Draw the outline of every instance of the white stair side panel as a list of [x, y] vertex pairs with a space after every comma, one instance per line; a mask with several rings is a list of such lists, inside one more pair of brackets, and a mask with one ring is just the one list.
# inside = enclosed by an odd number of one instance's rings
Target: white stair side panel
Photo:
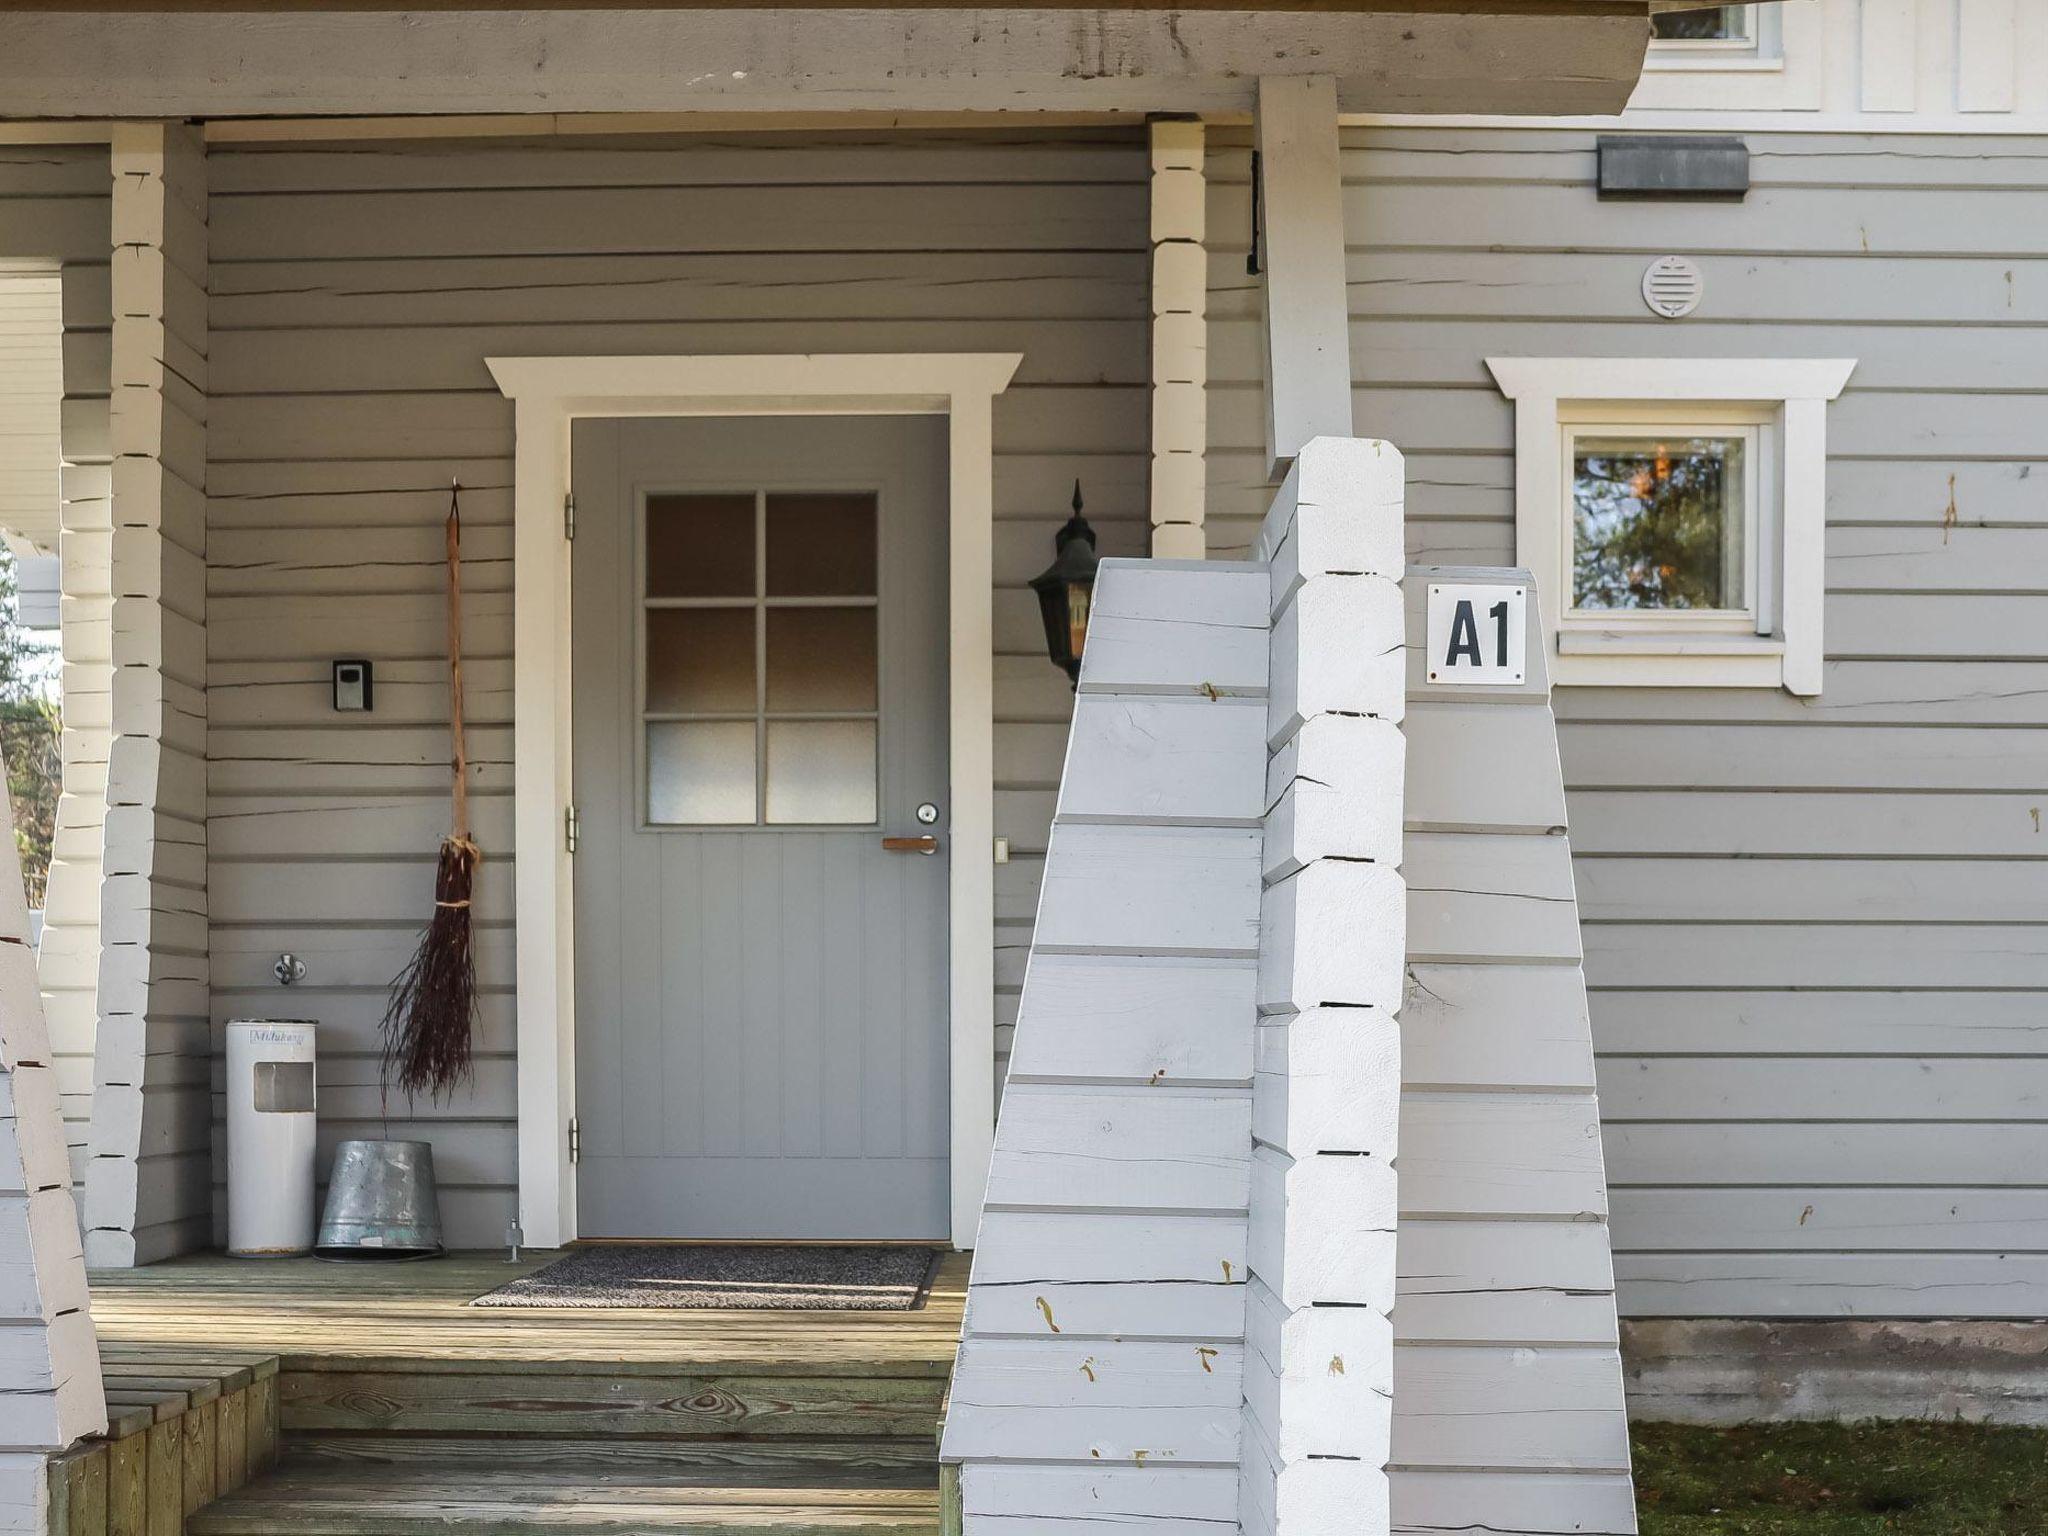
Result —
[[1040, 953], [1028, 959], [1024, 984], [1033, 1001], [1033, 1027], [1019, 1035], [1010, 1061], [1010, 1081], [1122, 1079], [1169, 1085], [1192, 1081], [1246, 1084], [1252, 1073], [1252, 1039], [1244, 1024], [1254, 1006], [1257, 967], [1251, 959]]
[[1523, 685], [1457, 688], [1426, 684], [1421, 666], [1425, 590], [1431, 581], [1526, 584], [1526, 572], [1411, 568], [1407, 578], [1410, 651], [1405, 866], [1408, 883], [1408, 977], [1401, 1022], [1403, 1066], [1391, 1524], [1396, 1536], [1478, 1529], [1514, 1536], [1626, 1536], [1635, 1531], [1600, 1127], [1564, 800], [1541, 636], [1532, 628]]
[[1261, 566], [1108, 560], [1102, 567], [1023, 983], [941, 1456], [960, 1465], [964, 1528], [972, 1533], [1098, 1530], [1104, 1517], [1163, 1533], [1227, 1528], [1236, 1510], [1251, 1147], [1251, 1088], [1266, 761], [1267, 574]]

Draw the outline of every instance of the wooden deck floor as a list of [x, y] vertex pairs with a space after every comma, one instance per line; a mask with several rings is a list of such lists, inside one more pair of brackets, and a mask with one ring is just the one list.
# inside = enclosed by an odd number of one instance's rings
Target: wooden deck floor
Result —
[[478, 1309], [469, 1301], [558, 1256], [541, 1252], [510, 1265], [501, 1253], [467, 1253], [419, 1263], [345, 1264], [306, 1259], [238, 1260], [216, 1255], [170, 1261], [136, 1270], [94, 1272], [91, 1277], [92, 1312], [103, 1342], [126, 1346], [196, 1345], [278, 1354], [286, 1368], [363, 1368], [402, 1363], [410, 1370], [459, 1369], [476, 1362], [602, 1362], [615, 1371], [735, 1369], [761, 1374], [946, 1376], [958, 1345], [969, 1256], [948, 1255], [924, 1308], [906, 1313], [739, 1311]]

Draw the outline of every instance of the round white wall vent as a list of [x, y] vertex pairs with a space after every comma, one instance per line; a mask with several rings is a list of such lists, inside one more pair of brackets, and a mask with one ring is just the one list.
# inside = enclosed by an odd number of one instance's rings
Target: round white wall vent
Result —
[[1697, 264], [1689, 258], [1673, 255], [1659, 258], [1646, 269], [1642, 282], [1642, 296], [1653, 313], [1669, 319], [1681, 318], [1693, 312], [1701, 302], [1704, 292], [1704, 277]]

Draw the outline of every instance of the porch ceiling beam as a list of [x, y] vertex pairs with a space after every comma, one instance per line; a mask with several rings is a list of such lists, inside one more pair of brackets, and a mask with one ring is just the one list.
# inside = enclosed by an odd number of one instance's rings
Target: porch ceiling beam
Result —
[[16, 118], [734, 111], [1250, 111], [1259, 77], [1311, 73], [1333, 77], [1341, 110], [1359, 112], [1609, 113], [1621, 110], [1638, 75], [1648, 35], [1647, 0], [1410, 0], [1398, 10], [1364, 0], [1332, 0], [1311, 10], [1075, 7], [1058, 0], [1032, 9], [757, 7], [737, 8], [326, 10], [127, 9], [118, 19], [90, 10], [10, 9], [0, 14], [0, 112]]

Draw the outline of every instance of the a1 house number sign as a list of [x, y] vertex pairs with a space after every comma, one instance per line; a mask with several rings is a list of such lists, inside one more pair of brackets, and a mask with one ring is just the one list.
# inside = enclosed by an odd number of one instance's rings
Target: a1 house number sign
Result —
[[1527, 586], [1505, 584], [1431, 584], [1427, 604], [1427, 681], [1441, 685], [1519, 685], [1525, 681]]

